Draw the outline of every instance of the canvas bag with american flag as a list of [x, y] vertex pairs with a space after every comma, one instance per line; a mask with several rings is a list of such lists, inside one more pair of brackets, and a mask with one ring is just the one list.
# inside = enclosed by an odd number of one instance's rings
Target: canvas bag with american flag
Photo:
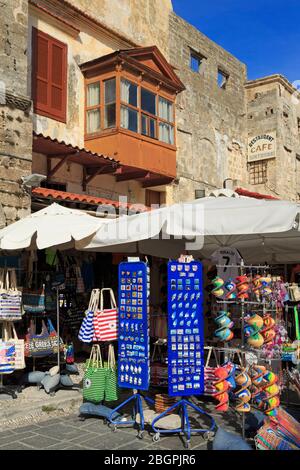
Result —
[[[95, 312], [94, 317], [94, 337], [93, 341], [114, 341], [118, 339], [118, 313], [117, 306], [113, 290], [110, 288], [102, 288], [100, 294], [100, 302], [99, 309]], [[109, 294], [110, 300], [110, 308], [104, 310], [104, 295], [103, 295], [106, 290]]]

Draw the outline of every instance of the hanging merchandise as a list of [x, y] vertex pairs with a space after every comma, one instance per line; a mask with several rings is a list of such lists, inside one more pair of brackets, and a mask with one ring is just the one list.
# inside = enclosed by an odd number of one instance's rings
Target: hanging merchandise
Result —
[[261, 333], [263, 326], [264, 325], [263, 318], [255, 313], [245, 316], [245, 320], [247, 324], [244, 329], [244, 333], [247, 340], [247, 344], [252, 347], [255, 348], [259, 348], [263, 345], [264, 341], [264, 337]]
[[89, 304], [87, 311], [85, 312], [85, 316], [83, 320], [79, 331], [78, 338], [81, 341], [85, 343], [91, 343], [93, 340], [95, 332], [94, 331], [94, 314], [98, 307], [99, 302], [100, 290], [98, 289], [93, 289], [91, 293]]
[[295, 330], [296, 332], [296, 340], [299, 341], [300, 339], [300, 334], [299, 321], [299, 317], [298, 308], [296, 305], [294, 308]]
[[236, 286], [238, 294], [237, 295], [238, 299], [242, 299], [246, 300], [249, 298], [250, 282], [249, 278], [245, 275], [241, 275], [236, 278], [237, 283]]
[[260, 275], [256, 275], [252, 280], [252, 292], [255, 294], [257, 302], [260, 302], [261, 298], [261, 287], [262, 289], [261, 277]]
[[[208, 351], [206, 362], [204, 369], [204, 391], [203, 395], [208, 396], [214, 396], [217, 391], [215, 385], [216, 380], [215, 370], [219, 367], [217, 357], [215, 351], [211, 346]], [[213, 350], [215, 358], [216, 364], [216, 366], [209, 366], [212, 352]]]
[[272, 318], [271, 314], [265, 314], [263, 317], [263, 327], [261, 331], [260, 332], [262, 335], [264, 340], [264, 344], [267, 344], [273, 341], [276, 335], [275, 328], [274, 328], [276, 323], [274, 319]]
[[14, 269], [10, 270], [7, 270], [5, 275], [4, 270], [1, 270], [0, 277], [0, 319], [10, 321], [14, 321], [22, 319], [22, 295], [21, 291], [17, 289], [16, 273]]
[[[44, 357], [52, 354], [55, 352], [54, 348], [57, 341], [57, 335], [56, 337], [56, 341], [51, 339], [48, 329], [43, 319], [42, 322], [42, 329], [41, 334], [37, 335], [36, 332], [36, 327], [35, 320], [31, 319], [29, 328], [25, 340], [25, 357]], [[57, 350], [57, 343], [56, 348]]]
[[86, 367], [84, 376], [83, 381], [83, 398], [87, 401], [94, 403], [100, 403], [104, 399], [106, 382], [107, 368], [104, 368], [101, 354], [100, 345], [93, 345], [90, 356], [86, 363]]
[[262, 277], [261, 278], [261, 294], [263, 299], [267, 300], [270, 296], [272, 294], [272, 290], [271, 286], [272, 278], [269, 276], [264, 276]]
[[75, 272], [75, 268], [73, 265], [69, 264], [69, 266], [67, 266], [65, 271], [66, 275], [65, 280], [65, 289], [70, 292], [74, 292], [75, 293], [77, 289], [77, 278]]
[[249, 403], [251, 399], [251, 395], [250, 388], [252, 382], [250, 377], [245, 368], [240, 367], [236, 374], [235, 379], [237, 388], [234, 392], [234, 397], [237, 402], [235, 407], [236, 411], [240, 412], [250, 412], [251, 408]]
[[[258, 408], [268, 415], [271, 416], [276, 416], [277, 412], [277, 408], [279, 407], [280, 403], [279, 395], [280, 391], [278, 384], [278, 376], [271, 371], [266, 370], [261, 381], [260, 379], [259, 386], [260, 393], [255, 393], [254, 401]], [[263, 369], [260, 370], [263, 371]]]
[[149, 354], [149, 317], [150, 271], [148, 265], [144, 262], [122, 262], [119, 266], [119, 323], [118, 362], [118, 386], [125, 388], [130, 388], [144, 390], [148, 390], [150, 379]]
[[[100, 303], [99, 310], [95, 311], [93, 320], [94, 332], [94, 341], [116, 341], [118, 338], [118, 313], [117, 306], [113, 290], [109, 288], [103, 288], [100, 292]], [[108, 292], [110, 299], [110, 309], [104, 309], [104, 292]]]
[[8, 342], [3, 340], [1, 341], [0, 342], [0, 374], [10, 374], [14, 372], [15, 368], [15, 344], [11, 342]]
[[257, 396], [261, 393], [261, 389], [263, 382], [263, 378], [266, 372], [266, 368], [265, 366], [253, 364], [250, 369], [250, 373], [252, 384], [251, 391], [252, 395], [252, 399], [255, 400]]
[[65, 347], [62, 339], [58, 337], [57, 333], [50, 319], [47, 320], [49, 334], [49, 338], [51, 343], [53, 353], [58, 353], [58, 346], [61, 353], [62, 352], [63, 352]]
[[77, 279], [76, 284], [76, 292], [79, 293], [83, 293], [85, 292], [85, 288], [80, 266], [76, 266], [75, 268], [76, 278]]
[[72, 342], [71, 342], [67, 344], [66, 349], [66, 363], [69, 364], [73, 364], [75, 360], [74, 355], [74, 346]]
[[42, 288], [37, 290], [29, 289], [23, 289], [22, 295], [23, 307], [26, 313], [36, 313], [34, 314], [43, 313], [45, 310], [45, 292], [44, 285]]
[[215, 407], [217, 412], [224, 412], [228, 411], [229, 407], [229, 396], [228, 392], [230, 388], [230, 385], [227, 379], [229, 375], [225, 367], [219, 367], [215, 369], [215, 373], [216, 381], [214, 382], [214, 386], [217, 391], [214, 395], [214, 398], [219, 402]]
[[105, 401], [114, 401], [118, 400], [117, 369], [115, 358], [114, 348], [112, 344], [110, 344], [108, 350], [108, 356], [107, 371], [105, 387]]
[[223, 296], [225, 291], [224, 290], [223, 285], [224, 287], [224, 282], [222, 278], [218, 276], [217, 276], [212, 280], [213, 290], [212, 288], [212, 293], [215, 297], [220, 298]]
[[3, 323], [3, 326], [5, 337], [8, 343], [11, 343], [15, 345], [15, 370], [20, 370], [25, 368], [26, 367], [25, 363], [24, 350], [24, 339], [20, 339], [18, 338], [14, 324], [11, 322], [5, 322], [7, 323]]
[[203, 303], [202, 268], [202, 264], [196, 261], [186, 262], [172, 261], [168, 263], [168, 322], [169, 326], [168, 343], [168, 357], [169, 391], [169, 396], [189, 396], [195, 394], [201, 394], [204, 390], [204, 339], [203, 316], [202, 301]]
[[218, 327], [214, 334], [216, 338], [218, 338], [220, 341], [225, 342], [229, 341], [233, 339], [234, 335], [231, 329], [234, 325], [230, 318], [230, 312], [223, 310], [218, 312], [217, 316], [214, 320]]
[[229, 281], [225, 283], [225, 288], [228, 292], [226, 293], [225, 298], [227, 300], [232, 300], [236, 299], [237, 295], [237, 287], [235, 282], [232, 282], [234, 281], [230, 279]]

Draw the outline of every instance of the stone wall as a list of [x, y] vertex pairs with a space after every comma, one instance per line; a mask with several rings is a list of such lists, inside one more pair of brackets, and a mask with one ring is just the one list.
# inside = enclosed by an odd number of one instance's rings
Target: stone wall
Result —
[[31, 173], [32, 151], [32, 126], [31, 103], [27, 95], [27, 40], [28, 6], [27, 0], [1, 0], [0, 5], [0, 228], [22, 217], [30, 212], [30, 198], [21, 185], [21, 178]]
[[276, 131], [276, 158], [267, 160], [267, 179], [266, 183], [253, 186], [255, 190], [285, 199], [298, 200], [300, 191], [299, 168], [299, 161], [296, 157], [300, 158], [300, 131], [298, 121], [300, 118], [300, 102], [291, 85], [285, 78], [277, 75], [248, 82], [246, 86], [247, 96], [247, 111], [248, 131], [249, 137], [269, 132]]
[[[173, 197], [175, 201], [193, 199], [196, 189], [204, 189], [208, 191], [221, 187], [226, 177], [245, 182], [247, 178], [246, 155], [246, 113], [244, 84], [246, 79], [246, 67], [233, 56], [212, 41], [184, 20], [171, 12], [170, 17], [170, 35], [169, 39], [170, 57], [170, 62], [177, 68], [177, 72], [186, 87], [186, 91], [179, 95], [176, 108], [177, 120], [177, 143], [178, 149], [177, 164], [179, 183], [173, 186]], [[192, 71], [190, 65], [190, 58], [191, 50], [203, 57], [203, 61], [199, 72]], [[219, 69], [229, 76], [225, 89], [219, 88], [217, 80]]]

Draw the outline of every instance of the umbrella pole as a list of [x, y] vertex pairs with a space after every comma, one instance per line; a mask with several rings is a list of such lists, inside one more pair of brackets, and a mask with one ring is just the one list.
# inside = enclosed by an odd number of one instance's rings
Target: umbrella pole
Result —
[[57, 328], [56, 326], [58, 340], [58, 344], [57, 361], [57, 365], [59, 369], [59, 372], [57, 373], [60, 373], [60, 326], [59, 319], [60, 321], [60, 316], [59, 311], [60, 313], [59, 304], [59, 291], [58, 287], [56, 287], [56, 291], [57, 313]]

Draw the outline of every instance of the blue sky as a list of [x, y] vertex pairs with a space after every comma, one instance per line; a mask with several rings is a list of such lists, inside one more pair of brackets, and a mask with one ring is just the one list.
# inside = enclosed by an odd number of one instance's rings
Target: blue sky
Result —
[[174, 11], [179, 15], [195, 26], [202, 32], [238, 58], [248, 66], [248, 78], [253, 79], [263, 76], [278, 73], [284, 75], [292, 82], [300, 79], [300, 0], [172, 0]]

